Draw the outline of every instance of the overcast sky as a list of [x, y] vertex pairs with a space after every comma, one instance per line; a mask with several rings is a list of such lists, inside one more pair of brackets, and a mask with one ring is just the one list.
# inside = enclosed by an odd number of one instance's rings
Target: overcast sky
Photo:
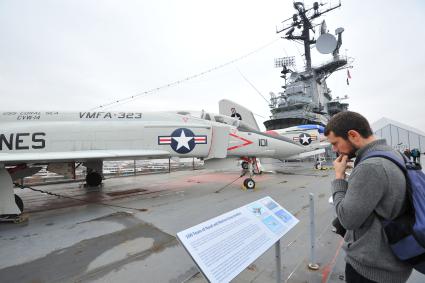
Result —
[[[231, 99], [249, 108], [259, 115], [266, 118], [270, 115], [267, 103], [243, 77], [241, 73], [269, 100], [269, 91], [278, 93], [281, 89], [280, 69], [274, 69], [274, 58], [295, 55], [298, 69], [303, 67], [302, 46], [280, 38], [281, 34], [276, 34], [276, 26], [294, 13], [292, 1], [284, 0], [255, 1], [251, 0], [181, 0], [177, 1], [115, 0], [50, 0], [27, 1], [0, 0], [0, 93], [1, 97], [0, 110], [37, 110], [83, 111], [178, 81], [238, 58], [270, 43], [267, 47], [237, 62], [183, 83], [145, 95], [126, 103], [117, 104], [106, 109], [139, 111], [187, 109], [218, 112], [218, 101], [223, 98]], [[425, 103], [425, 33], [424, 29], [425, 1], [366, 1], [344, 0], [340, 8], [325, 15], [328, 29], [333, 33], [337, 27], [344, 27], [342, 53], [355, 58], [350, 85], [346, 86], [346, 71], [341, 71], [331, 76], [328, 81], [334, 97], [348, 95], [351, 110], [363, 113], [372, 123], [382, 117], [390, 118], [425, 131], [425, 119], [422, 113]], [[332, 57], [316, 56], [313, 60], [313, 66]], [[326, 2], [338, 4], [334, 0]], [[309, 6], [313, 1], [305, 1]]]

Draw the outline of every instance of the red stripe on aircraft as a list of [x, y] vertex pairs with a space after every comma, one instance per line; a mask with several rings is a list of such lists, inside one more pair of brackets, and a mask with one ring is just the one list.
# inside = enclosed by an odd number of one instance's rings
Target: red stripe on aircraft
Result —
[[230, 134], [230, 136], [234, 137], [243, 141], [244, 141], [244, 143], [240, 145], [230, 147], [226, 150], [233, 150], [241, 147], [246, 146], [253, 143], [252, 141], [246, 139], [241, 137], [234, 134]]
[[269, 130], [264, 133], [274, 136], [280, 136], [279, 133], [275, 132], [277, 131], [271, 130]]
[[171, 144], [172, 140], [172, 138], [170, 137], [159, 137], [159, 144]]
[[195, 144], [206, 144], [207, 142], [207, 137], [205, 136], [195, 136], [194, 138]]

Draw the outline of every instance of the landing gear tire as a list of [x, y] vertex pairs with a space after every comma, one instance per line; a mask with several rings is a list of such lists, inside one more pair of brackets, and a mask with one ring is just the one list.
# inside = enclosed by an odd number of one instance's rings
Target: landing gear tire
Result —
[[99, 186], [102, 182], [102, 178], [101, 174], [100, 174], [96, 172], [92, 172], [88, 174], [87, 173], [86, 180], [87, 186], [91, 187], [95, 187]]
[[249, 163], [245, 161], [244, 161], [241, 163], [242, 169], [247, 170], [249, 167]]
[[24, 205], [22, 199], [17, 195], [15, 193], [14, 198], [15, 196], [15, 202], [19, 209], [22, 214], [24, 207]]
[[246, 189], [254, 189], [255, 187], [255, 182], [252, 178], [248, 178], [244, 180], [243, 184]]

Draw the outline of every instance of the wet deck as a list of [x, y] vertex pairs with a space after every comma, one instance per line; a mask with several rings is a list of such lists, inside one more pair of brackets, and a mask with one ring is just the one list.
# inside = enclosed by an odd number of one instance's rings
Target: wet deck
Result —
[[[7, 282], [205, 282], [194, 263], [175, 238], [176, 233], [184, 229], [268, 195], [273, 198], [299, 218], [301, 222], [281, 240], [282, 251], [283, 279], [287, 282], [343, 282], [343, 255], [340, 249], [342, 240], [330, 230], [330, 223], [333, 217], [328, 201], [330, 193], [329, 184], [332, 178], [332, 171], [314, 171], [310, 163], [291, 163], [277, 169], [275, 174], [265, 174], [256, 177], [257, 187], [256, 191], [242, 191], [238, 172], [215, 172], [207, 170], [183, 171], [160, 174], [108, 179], [101, 190], [88, 190], [76, 183], [42, 186], [37, 188], [74, 198], [61, 198], [27, 190], [17, 191], [24, 201], [29, 218], [28, 222], [20, 224], [0, 224], [0, 281]], [[237, 277], [232, 282], [275, 282], [274, 249], [270, 249]], [[317, 262], [320, 266], [319, 271], [309, 271], [307, 267], [309, 260], [309, 211], [308, 192], [315, 193], [317, 228]]]

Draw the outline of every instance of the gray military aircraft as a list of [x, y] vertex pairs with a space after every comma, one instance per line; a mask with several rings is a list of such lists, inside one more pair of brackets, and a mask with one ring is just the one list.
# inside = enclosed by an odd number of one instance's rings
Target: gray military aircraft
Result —
[[[330, 145], [327, 139], [324, 135], [324, 127], [316, 125], [301, 125], [288, 128], [268, 131], [262, 134], [273, 136], [277, 138], [281, 137], [287, 141], [293, 142], [304, 147], [304, 151], [291, 156], [285, 155], [284, 159], [303, 159], [310, 156], [325, 153], [325, 148]], [[248, 109], [241, 105], [227, 99], [219, 100], [219, 108], [220, 114], [227, 116], [228, 115], [232, 115], [237, 117], [243, 122], [242, 125], [249, 128], [253, 132], [259, 132], [260, 130], [253, 113]], [[282, 159], [278, 155], [272, 158], [282, 160]], [[254, 170], [260, 166], [254, 164]], [[243, 162], [241, 166], [245, 166]]]
[[[223, 115], [202, 112], [197, 118], [189, 112], [179, 112], [158, 112], [152, 113], [130, 112], [77, 112], [73, 113], [51, 112], [0, 112], [0, 215], [19, 215], [23, 210], [23, 202], [13, 191], [15, 180], [35, 174], [40, 168], [39, 166], [47, 164], [50, 170], [56, 173], [63, 174], [75, 167], [75, 163], [79, 163], [87, 167], [86, 182], [88, 186], [99, 186], [103, 178], [102, 173], [103, 161], [110, 160], [157, 159], [175, 157], [196, 157], [208, 160], [230, 157], [253, 159], [260, 157], [286, 158], [310, 150], [288, 138], [261, 133], [238, 119]], [[255, 182], [249, 177], [246, 186], [251, 187], [255, 186]]]

